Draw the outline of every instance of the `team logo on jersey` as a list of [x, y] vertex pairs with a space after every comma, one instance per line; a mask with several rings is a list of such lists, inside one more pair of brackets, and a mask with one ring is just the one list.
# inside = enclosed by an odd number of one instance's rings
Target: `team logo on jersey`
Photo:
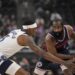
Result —
[[42, 62], [38, 62], [36, 65], [36, 67], [42, 67]]

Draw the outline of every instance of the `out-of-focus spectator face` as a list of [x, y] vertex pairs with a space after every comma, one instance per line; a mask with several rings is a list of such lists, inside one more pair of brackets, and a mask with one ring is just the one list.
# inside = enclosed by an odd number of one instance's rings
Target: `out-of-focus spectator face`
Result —
[[17, 29], [17, 26], [16, 21], [12, 21], [11, 24], [12, 30]]
[[7, 19], [6, 23], [7, 25], [11, 24], [10, 19]]
[[46, 10], [46, 15], [50, 16], [48, 15], [50, 15], [50, 11], [48, 10]]
[[4, 18], [7, 19], [10, 17], [7, 15], [5, 15]]
[[5, 15], [5, 17], [4, 15], [2, 19], [3, 25], [6, 25], [10, 23], [10, 19], [9, 19], [8, 15]]
[[13, 20], [15, 19], [15, 15], [13, 13], [11, 16], [12, 21]]
[[37, 30], [38, 36], [42, 36], [44, 29], [44, 21], [41, 17], [41, 19], [37, 18], [39, 19], [36, 19], [37, 26]]
[[23, 2], [23, 4], [25, 7], [26, 8], [27, 8], [29, 4], [26, 0], [26, 2]]
[[11, 24], [12, 25], [16, 25], [16, 21], [12, 21]]
[[8, 19], [8, 21], [9, 25], [8, 23], [7, 26], [6, 24], [8, 31], [9, 29], [9, 32], [15, 29], [17, 29], [17, 26], [15, 21], [11, 21], [10, 24], [9, 21]]
[[38, 26], [39, 27], [44, 25], [44, 20], [42, 19], [38, 19], [40, 18], [36, 19], [36, 22]]

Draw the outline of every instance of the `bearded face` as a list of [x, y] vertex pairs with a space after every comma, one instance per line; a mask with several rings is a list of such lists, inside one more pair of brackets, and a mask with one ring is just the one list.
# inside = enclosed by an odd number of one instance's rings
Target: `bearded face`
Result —
[[61, 21], [53, 21], [52, 29], [53, 33], [55, 36], [55, 38], [59, 38], [62, 37], [63, 31], [63, 27], [61, 23]]

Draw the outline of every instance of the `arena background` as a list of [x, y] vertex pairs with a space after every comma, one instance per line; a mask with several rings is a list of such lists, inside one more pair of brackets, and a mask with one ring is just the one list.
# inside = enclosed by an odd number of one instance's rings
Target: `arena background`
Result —
[[[61, 15], [65, 23], [68, 24], [72, 25], [75, 31], [75, 7], [74, 9], [75, 5], [75, 0], [0, 0], [0, 21], [2, 21], [5, 26], [6, 24], [6, 28], [10, 31], [9, 32], [14, 29], [20, 28], [22, 25], [23, 23], [24, 25], [24, 21], [28, 19], [26, 18], [34, 19], [32, 18], [36, 18], [36, 21], [39, 21], [40, 19], [40, 27], [39, 25], [37, 33], [34, 39], [37, 45], [38, 45], [45, 48], [44, 41], [43, 42], [44, 38], [43, 37], [45, 36], [48, 31], [50, 24], [49, 26], [50, 20], [51, 15], [56, 14], [59, 16], [59, 14]], [[25, 48], [23, 49], [19, 52], [15, 54], [12, 58], [13, 59], [25, 69], [29, 71], [31, 71], [29, 72], [33, 74], [32, 75], [34, 74], [32, 73], [35, 65], [38, 60], [39, 57], [32, 52], [29, 48]], [[75, 45], [72, 44], [75, 43], [71, 40], [72, 41], [69, 41], [70, 46], [67, 48], [69, 48], [71, 53], [74, 53], [75, 51]]]

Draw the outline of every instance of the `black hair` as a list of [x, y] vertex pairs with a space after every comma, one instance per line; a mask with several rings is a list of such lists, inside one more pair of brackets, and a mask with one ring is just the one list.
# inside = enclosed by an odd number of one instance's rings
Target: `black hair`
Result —
[[24, 30], [22, 26], [24, 25], [27, 26], [27, 25], [31, 25], [35, 23], [35, 18], [25, 18], [24, 17], [23, 22], [21, 27], [20, 27], [22, 31], [25, 31], [25, 28]]
[[26, 18], [23, 24], [24, 25], [30, 25], [35, 23], [35, 19], [31, 18], [27, 18], [27, 20]]
[[61, 21], [61, 25], [63, 26], [63, 20], [58, 18], [54, 18], [54, 19], [50, 21], [50, 25], [53, 25], [54, 20], [55, 22], [60, 21]]

